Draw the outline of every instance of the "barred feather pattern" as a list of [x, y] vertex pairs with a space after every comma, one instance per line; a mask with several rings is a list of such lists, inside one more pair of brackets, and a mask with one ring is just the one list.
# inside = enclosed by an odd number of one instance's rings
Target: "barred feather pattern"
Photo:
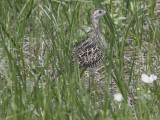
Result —
[[86, 69], [84, 68], [87, 67], [87, 70], [95, 70], [93, 69], [99, 67], [99, 66], [104, 58], [104, 54], [103, 50], [101, 50], [99, 46], [89, 38], [89, 39], [82, 43], [78, 46], [72, 51], [72, 63], [74, 66], [76, 58], [78, 59], [78, 63], [80, 70]]

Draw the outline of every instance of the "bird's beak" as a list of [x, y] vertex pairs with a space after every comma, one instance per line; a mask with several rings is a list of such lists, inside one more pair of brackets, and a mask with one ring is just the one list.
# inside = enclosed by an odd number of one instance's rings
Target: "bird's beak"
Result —
[[106, 11], [106, 14], [115, 14], [115, 12], [110, 12]]

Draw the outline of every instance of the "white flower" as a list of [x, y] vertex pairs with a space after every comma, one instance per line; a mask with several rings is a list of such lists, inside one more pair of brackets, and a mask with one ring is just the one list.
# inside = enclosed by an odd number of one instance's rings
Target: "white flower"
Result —
[[142, 89], [138, 88], [137, 87], [137, 91], [140, 91]]
[[119, 102], [123, 100], [123, 97], [121, 93], [116, 94], [114, 96], [114, 100]]
[[151, 93], [150, 89], [149, 91], [148, 89], [148, 93]]
[[148, 75], [144, 74], [142, 74], [141, 79], [143, 82], [147, 83], [151, 83], [158, 78], [156, 77], [158, 76], [156, 76], [153, 74], [150, 75], [150, 78]]

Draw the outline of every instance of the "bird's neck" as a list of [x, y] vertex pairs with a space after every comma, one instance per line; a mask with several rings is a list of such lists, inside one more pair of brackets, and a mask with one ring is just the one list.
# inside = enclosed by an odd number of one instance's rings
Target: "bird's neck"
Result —
[[101, 28], [100, 27], [99, 18], [97, 19], [92, 19], [92, 23], [94, 28], [93, 27], [94, 31], [94, 34], [96, 38], [95, 40], [100, 43], [103, 47], [107, 48], [107, 44], [105, 40], [103, 35], [102, 34]]
[[99, 18], [95, 19], [97, 18], [92, 18], [92, 23], [95, 34], [99, 34], [100, 33], [101, 35], [101, 30], [99, 22]]

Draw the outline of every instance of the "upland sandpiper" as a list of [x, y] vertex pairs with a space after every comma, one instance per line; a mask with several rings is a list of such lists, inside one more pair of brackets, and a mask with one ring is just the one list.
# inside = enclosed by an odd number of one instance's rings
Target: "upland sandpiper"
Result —
[[75, 64], [77, 59], [80, 71], [88, 70], [92, 72], [92, 76], [94, 79], [94, 75], [97, 69], [101, 64], [104, 59], [104, 51], [108, 50], [107, 49], [107, 44], [103, 35], [102, 34], [100, 27], [99, 21], [100, 17], [104, 16], [106, 13], [106, 11], [102, 9], [97, 8], [93, 10], [91, 16], [93, 28], [93, 34], [86, 40], [78, 45], [72, 52], [72, 63]]

